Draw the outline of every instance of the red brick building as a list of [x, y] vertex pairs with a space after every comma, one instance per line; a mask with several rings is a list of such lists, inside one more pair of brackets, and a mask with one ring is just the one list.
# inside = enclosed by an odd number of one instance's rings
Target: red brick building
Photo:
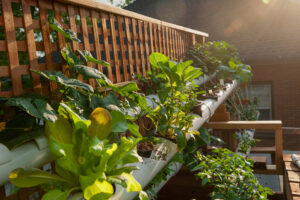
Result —
[[253, 73], [252, 88], [249, 92], [249, 96], [258, 96], [260, 99], [260, 105], [261, 115], [262, 119], [273, 119], [283, 120], [284, 126], [293, 127], [300, 127], [300, 0], [195, 0], [138, 0], [127, 8], [128, 9], [146, 15], [199, 30], [210, 33], [209, 40], [224, 40], [232, 44], [237, 47], [244, 62], [251, 65], [253, 69]]

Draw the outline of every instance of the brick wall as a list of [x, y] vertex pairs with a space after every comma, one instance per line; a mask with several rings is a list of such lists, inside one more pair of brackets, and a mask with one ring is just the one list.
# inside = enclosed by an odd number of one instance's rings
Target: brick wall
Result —
[[252, 81], [255, 82], [271, 82], [273, 91], [272, 90], [273, 112], [273, 120], [282, 120], [284, 126], [296, 127], [300, 127], [300, 62], [296, 64], [279, 64], [265, 65], [252, 64], [253, 74], [254, 75]]

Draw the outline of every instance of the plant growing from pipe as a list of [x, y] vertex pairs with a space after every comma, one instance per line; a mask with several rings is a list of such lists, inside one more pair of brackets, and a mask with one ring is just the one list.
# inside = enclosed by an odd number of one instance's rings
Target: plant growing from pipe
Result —
[[186, 134], [198, 134], [198, 131], [189, 131], [189, 129], [192, 125], [192, 121], [194, 117], [191, 112], [196, 102], [196, 87], [193, 83], [193, 80], [201, 75], [202, 71], [191, 66], [192, 61], [189, 61], [177, 63], [169, 60], [169, 58], [159, 53], [151, 53], [150, 59], [152, 70], [149, 74], [149, 82], [155, 83], [156, 91], [160, 101], [154, 100], [157, 106], [154, 110], [150, 109], [148, 111], [147, 117], [151, 119], [154, 126], [153, 129], [153, 133], [157, 136], [164, 137], [176, 141], [179, 152], [186, 146]]
[[108, 111], [99, 108], [93, 111], [90, 120], [83, 119], [75, 113], [66, 104], [61, 103], [59, 107], [59, 118], [53, 123], [47, 121], [46, 128], [46, 132], [49, 139], [49, 147], [52, 154], [56, 157], [55, 164], [56, 174], [50, 174], [38, 169], [16, 169], [10, 173], [9, 177], [11, 182], [18, 187], [30, 187], [42, 184], [47, 193], [43, 196], [43, 200], [50, 200], [59, 198], [63, 199], [67, 199], [71, 192], [82, 191], [85, 199], [97, 199], [101, 200], [109, 199], [114, 193], [114, 184], [119, 184], [124, 187], [129, 192], [135, 191], [140, 192], [140, 196], [143, 200], [147, 198], [140, 185], [133, 177], [130, 173], [137, 168], [133, 165], [128, 164], [139, 162], [141, 158], [137, 155], [136, 148], [136, 144], [141, 140], [138, 138], [128, 138], [122, 137], [119, 143], [111, 143], [109, 139], [112, 129], [117, 128], [111, 125], [116, 123], [111, 117]]

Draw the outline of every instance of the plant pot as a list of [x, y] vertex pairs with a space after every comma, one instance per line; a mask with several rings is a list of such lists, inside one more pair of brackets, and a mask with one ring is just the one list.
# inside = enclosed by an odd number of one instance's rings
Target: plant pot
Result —
[[150, 158], [153, 150], [153, 145], [145, 142], [141, 142], [143, 143], [139, 143], [137, 146], [137, 151], [140, 156], [146, 158]]
[[193, 109], [193, 113], [197, 114], [202, 117], [202, 105], [204, 105], [200, 102], [197, 102], [194, 107]]

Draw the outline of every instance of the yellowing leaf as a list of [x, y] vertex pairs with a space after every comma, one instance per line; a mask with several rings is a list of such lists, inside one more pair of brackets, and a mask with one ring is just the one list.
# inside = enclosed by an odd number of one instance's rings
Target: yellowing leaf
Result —
[[112, 117], [109, 112], [105, 109], [100, 107], [98, 108], [97, 108], [92, 112], [90, 116], [91, 124], [89, 128], [88, 129], [88, 135], [92, 138], [96, 136], [99, 140], [106, 139], [111, 131], [112, 121]]
[[131, 174], [126, 173], [122, 173], [121, 176], [122, 177], [126, 179], [127, 186], [126, 188], [127, 192], [140, 192], [142, 190], [141, 186], [134, 178]]

